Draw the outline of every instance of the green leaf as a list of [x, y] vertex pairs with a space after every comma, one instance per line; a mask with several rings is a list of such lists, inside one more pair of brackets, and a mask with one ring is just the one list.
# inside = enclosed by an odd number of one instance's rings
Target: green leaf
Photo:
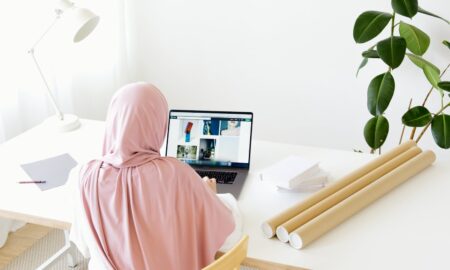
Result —
[[380, 57], [383, 61], [393, 69], [397, 68], [402, 62], [404, 58], [406, 50], [406, 42], [404, 38], [394, 36], [378, 42], [377, 46], [377, 50]]
[[406, 40], [407, 48], [412, 52], [417, 55], [418, 55], [422, 56], [427, 50], [430, 44], [430, 39], [428, 35], [419, 29], [412, 25], [402, 22], [400, 22], [399, 30], [400, 36], [404, 38]]
[[356, 76], [357, 77], [358, 75], [360, 70], [367, 65], [368, 61], [368, 58], [364, 58], [360, 64], [357, 71]]
[[372, 39], [382, 32], [382, 31], [386, 26], [392, 18], [392, 14], [376, 11], [366, 11], [360, 15], [355, 22], [353, 33], [354, 40], [358, 43], [363, 43], [368, 41]]
[[448, 24], [450, 24], [450, 22], [448, 20], [437, 15], [432, 13], [425, 10], [420, 7], [419, 6], [418, 12], [424, 14], [437, 18], [442, 20]]
[[402, 123], [407, 126], [412, 127], [422, 127], [426, 125], [432, 120], [432, 116], [431, 114], [427, 108], [423, 106], [417, 106], [408, 110], [402, 117]]
[[372, 149], [376, 149], [382, 146], [384, 143], [387, 137], [389, 130], [389, 125], [388, 120], [384, 117], [380, 115], [381, 116], [376, 116], [370, 119], [366, 124], [364, 128], [364, 136], [367, 143]]
[[368, 50], [363, 52], [362, 55], [365, 58], [380, 58], [377, 51], [372, 49], [373, 50]]
[[389, 72], [378, 75], [370, 82], [368, 89], [368, 97], [367, 104], [369, 112], [374, 116], [378, 115], [382, 115], [387, 108], [391, 100], [394, 93], [395, 87], [395, 82], [393, 77], [390, 72]]
[[445, 39], [442, 43], [445, 45], [450, 49], [450, 42], [449, 42], [446, 40]]
[[426, 77], [431, 84], [434, 88], [439, 89], [439, 88], [438, 84], [440, 80], [440, 76], [438, 72], [436, 70], [429, 66], [425, 66], [423, 70]]
[[443, 90], [450, 92], [450, 81], [442, 81], [438, 83], [438, 87]]
[[434, 117], [431, 124], [431, 129], [434, 140], [438, 146], [445, 149], [449, 149], [450, 147], [450, 115], [442, 114]]
[[392, 0], [391, 5], [395, 12], [401, 15], [411, 18], [415, 15], [417, 14], [419, 8], [418, 5], [418, 0]]
[[439, 68], [438, 68], [434, 65], [428, 61], [419, 56], [414, 55], [409, 53], [406, 53], [406, 54], [411, 61], [417, 66], [422, 69], [423, 69], [427, 66], [434, 69], [437, 73], [441, 73], [440, 72]]

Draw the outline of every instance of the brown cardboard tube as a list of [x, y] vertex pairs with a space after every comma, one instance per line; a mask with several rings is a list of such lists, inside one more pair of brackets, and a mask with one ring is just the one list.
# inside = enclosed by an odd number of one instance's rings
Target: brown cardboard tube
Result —
[[290, 245], [295, 248], [299, 249], [307, 245], [321, 236], [347, 219], [396, 187], [423, 170], [434, 162], [436, 157], [434, 153], [430, 151], [425, 151], [406, 162], [394, 170], [380, 178], [323, 213], [297, 229], [290, 234]]
[[296, 216], [276, 228], [276, 234], [279, 240], [283, 242], [288, 242], [290, 233], [327, 210], [360, 190], [398, 167], [422, 152], [422, 150], [416, 146], [414, 146], [406, 151], [370, 172], [357, 180], [325, 198], [321, 201], [300, 213]]
[[294, 205], [268, 220], [262, 224], [263, 233], [269, 238], [274, 237], [277, 227], [294, 217], [303, 211], [332, 194], [346, 186], [390, 160], [417, 144], [414, 141], [410, 140], [394, 148], [382, 155], [376, 158], [354, 171], [348, 174], [337, 181], [332, 183], [323, 189], [319, 191], [302, 201]]

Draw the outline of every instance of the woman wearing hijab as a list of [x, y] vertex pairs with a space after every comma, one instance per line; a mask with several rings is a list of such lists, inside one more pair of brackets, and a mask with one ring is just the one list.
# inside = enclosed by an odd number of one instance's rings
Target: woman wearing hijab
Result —
[[240, 237], [240, 220], [235, 199], [230, 194], [220, 197], [213, 192], [215, 182], [202, 180], [192, 168], [174, 158], [160, 156], [159, 151], [163, 143], [168, 123], [168, 105], [162, 93], [155, 86], [145, 83], [134, 83], [121, 88], [113, 97], [108, 110], [103, 148], [101, 157], [73, 170], [70, 175], [76, 195], [74, 203], [75, 211], [70, 238], [85, 257], [90, 257], [89, 268], [96, 270], [100, 269], [135, 270], [156, 269], [168, 270], [173, 269], [201, 269], [212, 262], [217, 251], [224, 246], [231, 247]]

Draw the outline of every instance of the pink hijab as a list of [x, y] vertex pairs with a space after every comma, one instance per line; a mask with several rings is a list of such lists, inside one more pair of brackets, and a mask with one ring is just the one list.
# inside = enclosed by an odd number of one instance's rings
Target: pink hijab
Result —
[[213, 261], [216, 252], [234, 229], [234, 222], [231, 213], [190, 167], [173, 158], [160, 157], [159, 150], [163, 143], [168, 123], [168, 107], [165, 98], [155, 86], [144, 83], [134, 83], [124, 87], [117, 92], [112, 99], [107, 117], [102, 159], [88, 162], [81, 171], [80, 182], [83, 203], [89, 226], [105, 263], [109, 269], [134, 269], [138, 270], [151, 269], [163, 270], [176, 269], [201, 269]]

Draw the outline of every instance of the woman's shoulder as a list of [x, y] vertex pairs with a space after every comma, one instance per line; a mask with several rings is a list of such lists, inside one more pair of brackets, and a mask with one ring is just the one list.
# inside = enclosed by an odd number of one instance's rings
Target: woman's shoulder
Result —
[[181, 169], [185, 170], [188, 169], [192, 170], [192, 168], [187, 164], [173, 157], [161, 157], [156, 160], [158, 162], [170, 164], [171, 166], [175, 166], [180, 168]]
[[171, 157], [161, 157], [157, 161], [156, 166], [164, 166], [178, 176], [177, 178], [183, 178], [200, 179], [200, 177], [191, 166], [175, 158]]

